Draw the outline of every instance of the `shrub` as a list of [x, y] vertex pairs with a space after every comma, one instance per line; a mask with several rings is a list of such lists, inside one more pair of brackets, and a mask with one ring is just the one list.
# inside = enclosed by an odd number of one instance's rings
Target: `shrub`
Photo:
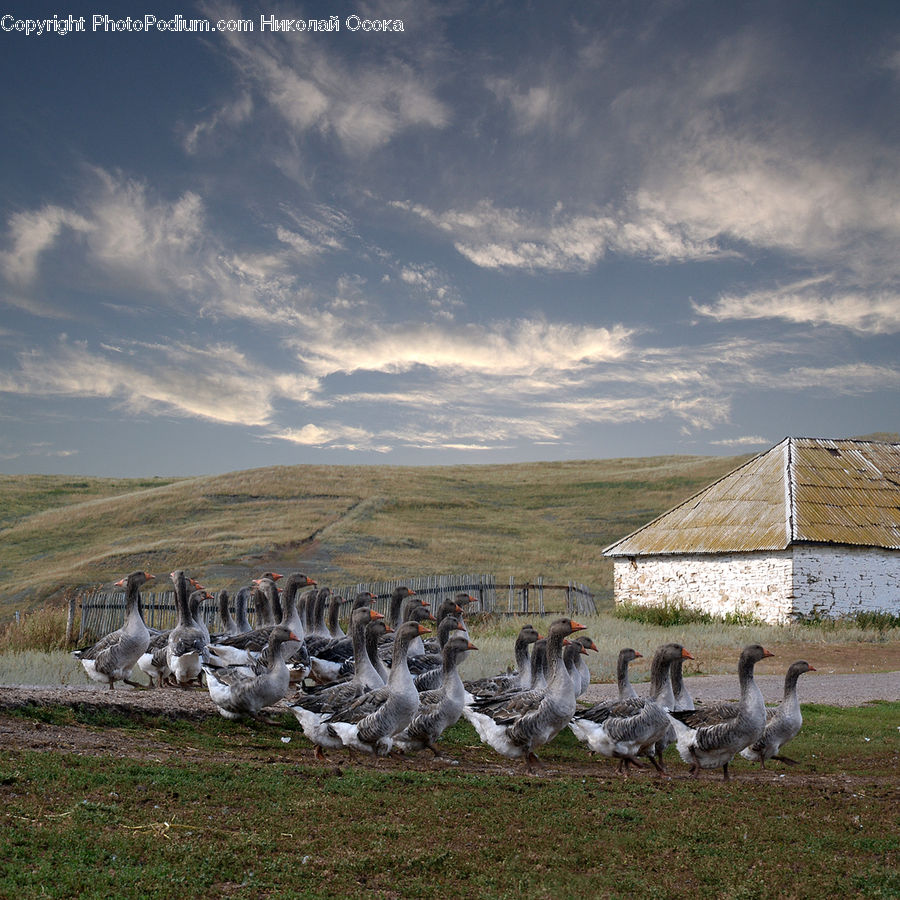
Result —
[[0, 652], [18, 652], [27, 650], [46, 651], [66, 649], [66, 632], [67, 608], [58, 606], [46, 606], [22, 617], [20, 621], [9, 623], [0, 633]]
[[756, 627], [766, 624], [750, 613], [740, 612], [727, 613], [723, 616], [715, 616], [704, 611], [691, 609], [680, 605], [668, 603], [662, 606], [647, 606], [636, 604], [620, 604], [615, 607], [613, 613], [616, 617], [649, 625], [664, 627], [677, 627], [694, 624], [713, 624], [718, 623], [730, 625]]

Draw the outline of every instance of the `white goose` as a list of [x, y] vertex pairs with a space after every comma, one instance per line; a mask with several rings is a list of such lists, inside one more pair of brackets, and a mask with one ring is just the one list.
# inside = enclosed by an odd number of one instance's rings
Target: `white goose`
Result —
[[675, 728], [677, 748], [682, 759], [691, 766], [691, 775], [696, 777], [701, 769], [723, 767], [723, 780], [729, 780], [728, 766], [734, 755], [757, 741], [763, 734], [766, 722], [766, 709], [762, 694], [754, 679], [754, 667], [757, 662], [774, 655], [757, 643], [744, 648], [737, 663], [741, 695], [739, 703], [705, 704], [695, 711], [673, 711], [669, 714]]
[[369, 623], [384, 619], [381, 614], [367, 607], [360, 607], [351, 613], [350, 630], [355, 662], [353, 674], [349, 680], [331, 685], [317, 685], [310, 689], [305, 689], [290, 705], [290, 709], [298, 708], [317, 713], [331, 713], [343, 708], [364, 694], [383, 686], [385, 681], [375, 669], [366, 651], [366, 630]]
[[150, 634], [143, 620], [140, 602], [140, 587], [155, 576], [148, 573], [136, 571], [116, 583], [116, 587], [125, 587], [125, 621], [122, 627], [104, 637], [91, 647], [74, 651], [73, 655], [80, 660], [87, 675], [94, 680], [107, 683], [110, 690], [114, 690], [115, 682], [120, 680], [134, 687], [144, 687], [138, 683], [130, 680], [133, 668], [149, 644]]
[[570, 723], [570, 728], [579, 740], [586, 742], [592, 751], [619, 760], [618, 771], [626, 773], [629, 765], [641, 766], [636, 757], [647, 756], [662, 775], [666, 772], [654, 754], [658, 743], [663, 741], [670, 726], [667, 709], [663, 704], [664, 689], [670, 667], [676, 659], [693, 658], [687, 650], [677, 643], [669, 643], [661, 647], [654, 655], [651, 673], [651, 693], [647, 699], [639, 697], [601, 701], [588, 709], [577, 712]]
[[624, 648], [620, 650], [617, 659], [617, 681], [618, 695], [620, 700], [625, 700], [637, 698], [638, 694], [630, 682], [629, 675], [629, 665], [634, 659], [642, 658], [642, 654], [632, 648]]
[[204, 665], [203, 669], [207, 676], [207, 686], [211, 698], [221, 715], [230, 719], [249, 717], [258, 718], [260, 710], [275, 703], [283, 698], [289, 689], [290, 677], [285, 661], [285, 644], [299, 639], [289, 628], [280, 625], [273, 628], [268, 641], [268, 662], [264, 670], [258, 674], [248, 673], [244, 667], [213, 667]]
[[801, 674], [817, 670], [803, 659], [792, 664], [786, 673], [783, 700], [775, 710], [767, 710], [768, 719], [763, 735], [755, 742], [741, 751], [741, 756], [751, 761], [758, 761], [764, 769], [766, 760], [775, 759], [790, 765], [797, 765], [796, 761], [781, 754], [781, 749], [800, 732], [802, 725], [802, 716], [797, 691], [797, 683]]
[[458, 721], [465, 705], [467, 694], [457, 668], [469, 651], [479, 649], [464, 635], [451, 635], [442, 648], [441, 685], [436, 689], [419, 693], [419, 708], [409, 725], [394, 738], [396, 745], [405, 752], [415, 751], [427, 748], [431, 750], [435, 757], [444, 757], [434, 745], [444, 731]]
[[514, 643], [514, 651], [515, 667], [513, 671], [465, 682], [466, 689], [474, 696], [494, 696], [510, 690], [529, 690], [532, 686], [532, 669], [529, 654], [529, 647], [542, 638], [533, 625], [527, 624], [521, 627]]
[[529, 773], [538, 760], [535, 751], [553, 739], [570, 721], [576, 710], [575, 687], [563, 660], [563, 641], [571, 634], [586, 627], [568, 618], [561, 618], [553, 622], [548, 630], [547, 649], [549, 673], [545, 690], [533, 690], [516, 695], [505, 705], [498, 705], [494, 699], [481, 704], [477, 699], [473, 704], [465, 707], [463, 713], [479, 734], [480, 739], [508, 758], [524, 758]]
[[392, 749], [394, 736], [408, 726], [419, 707], [419, 693], [406, 663], [409, 644], [415, 639], [429, 632], [424, 626], [415, 622], [405, 622], [395, 631], [394, 650], [389, 678], [383, 687], [362, 696], [348, 707], [330, 717], [327, 724], [328, 731], [339, 737], [345, 747], [380, 756], [386, 756]]
[[[193, 617], [190, 607], [190, 600], [187, 596], [187, 579], [183, 570], [174, 570], [170, 576], [175, 587], [176, 624], [169, 634], [167, 644], [167, 666], [179, 685], [185, 685], [195, 682], [200, 685], [203, 659], [209, 643], [208, 635]], [[198, 592], [194, 591], [190, 597], [194, 599]], [[200, 593], [205, 597], [205, 592], [200, 588]]]

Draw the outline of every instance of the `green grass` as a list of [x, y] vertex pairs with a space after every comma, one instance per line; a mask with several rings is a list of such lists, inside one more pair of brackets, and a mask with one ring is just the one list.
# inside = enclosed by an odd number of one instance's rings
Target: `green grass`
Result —
[[336, 466], [273, 467], [182, 480], [65, 478], [61, 476], [0, 476], [0, 622], [61, 596], [68, 588], [107, 584], [138, 567], [162, 576], [178, 566], [216, 587], [235, 587], [270, 564], [303, 571], [329, 584], [437, 573], [494, 573], [499, 579], [534, 580], [542, 574], [547, 583], [575, 581], [588, 585], [609, 603], [612, 592], [612, 566], [599, 550], [740, 464], [746, 457], [658, 457], [654, 458], [446, 467]]
[[[706, 895], [716, 897], [818, 896], [893, 897], [900, 891], [900, 836], [896, 830], [899, 703], [848, 709], [804, 707], [806, 725], [791, 747], [800, 767], [765, 772], [738, 759], [730, 784], [712, 776], [690, 781], [678, 761], [669, 763], [676, 777], [664, 782], [641, 773], [627, 781], [614, 775], [609, 762], [591, 760], [567, 732], [545, 749], [543, 776], [504, 775], [464, 722], [447, 732], [446, 749], [464, 758], [457, 770], [417, 759], [408, 765], [366, 760], [317, 763], [293, 722], [279, 727], [247, 726], [213, 719], [189, 724], [156, 718], [134, 720], [79, 714], [81, 723], [134, 743], [127, 757], [5, 749], [0, 752], [0, 814], [5, 852], [0, 856], [0, 896], [30, 897], [415, 897], [560, 898]], [[40, 710], [45, 724], [72, 724], [75, 712]]]

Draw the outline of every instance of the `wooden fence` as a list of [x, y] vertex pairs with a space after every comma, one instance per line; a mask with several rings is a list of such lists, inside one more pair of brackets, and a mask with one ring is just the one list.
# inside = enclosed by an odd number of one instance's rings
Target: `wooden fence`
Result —
[[[571, 615], [596, 613], [593, 593], [584, 586], [571, 582], [564, 584], [544, 584], [542, 577], [533, 582], [516, 582], [512, 577], [502, 590], [506, 595], [505, 604], [501, 602], [495, 575], [422, 575], [380, 582], [364, 582], [332, 587], [333, 592], [349, 599], [363, 591], [369, 591], [376, 596], [375, 609], [386, 614], [390, 595], [397, 586], [405, 585], [429, 600], [433, 612], [445, 598], [462, 592], [474, 597], [475, 602], [467, 608], [467, 615], [542, 615], [563, 611]], [[124, 591], [95, 591], [76, 598], [81, 611], [78, 639], [80, 644], [86, 635], [96, 639], [120, 627], [124, 621]], [[174, 591], [148, 592], [141, 595], [144, 620], [151, 629], [165, 630], [175, 625]], [[218, 626], [216, 602], [208, 601], [200, 608], [203, 619], [213, 633]], [[253, 624], [255, 611], [250, 599], [247, 612], [248, 618]], [[71, 600], [70, 619], [74, 616], [75, 596]]]

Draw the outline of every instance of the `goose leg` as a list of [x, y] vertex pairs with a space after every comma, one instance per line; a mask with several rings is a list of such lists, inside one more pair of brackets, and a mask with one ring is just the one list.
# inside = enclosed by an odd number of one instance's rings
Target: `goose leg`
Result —
[[145, 689], [145, 685], [137, 682], [132, 681], [128, 679], [123, 679], [124, 683], [134, 687], [141, 690]]
[[723, 766], [723, 771], [724, 781], [731, 781], [730, 776], [728, 770], [728, 763], [726, 762]]
[[799, 762], [790, 758], [780, 755], [773, 755], [771, 758], [785, 763], [789, 765], [798, 765]]

